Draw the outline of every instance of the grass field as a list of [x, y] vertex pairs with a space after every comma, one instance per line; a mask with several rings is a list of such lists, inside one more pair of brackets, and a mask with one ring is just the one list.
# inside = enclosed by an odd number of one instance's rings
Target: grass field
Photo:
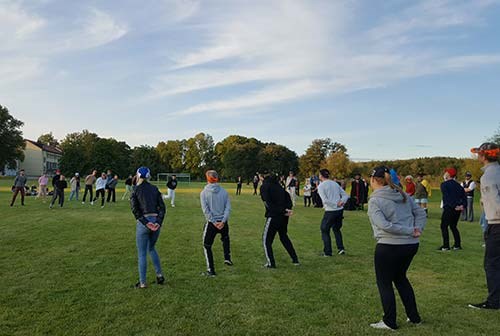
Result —
[[[127, 201], [121, 201], [103, 208], [67, 201], [65, 207], [51, 210], [40, 200], [28, 198], [23, 208], [19, 201], [13, 209], [8, 206], [11, 195], [8, 189], [10, 182], [3, 180], [0, 191], [0, 335], [374, 335], [388, 333], [371, 329], [368, 324], [380, 320], [382, 312], [374, 277], [373, 256], [375, 241], [365, 212], [346, 212], [343, 232], [348, 255], [329, 258], [319, 257], [322, 247], [319, 226], [323, 210], [303, 207], [300, 199], [288, 228], [302, 264], [299, 268], [292, 265], [278, 239], [274, 245], [278, 269], [265, 269], [261, 238], [264, 221], [262, 202], [245, 185], [242, 196], [233, 196], [234, 185], [226, 185], [230, 189], [233, 210], [230, 219], [230, 229], [234, 267], [224, 267], [220, 240], [216, 240], [214, 251], [218, 277], [204, 278], [199, 275], [205, 268], [201, 239], [204, 221], [199, 205], [199, 193], [203, 184], [181, 185], [177, 193], [176, 208], [169, 208], [157, 248], [166, 274], [167, 284], [163, 286], [152, 285], [146, 290], [132, 289], [138, 277], [135, 244], [135, 223]], [[429, 220], [421, 242], [421, 248], [410, 270], [409, 276], [414, 286], [419, 307], [424, 323], [419, 326], [408, 326], [402, 305], [398, 306], [399, 335], [499, 335], [500, 317], [499, 312], [477, 311], [466, 308], [468, 302], [478, 302], [485, 298], [486, 290], [482, 261], [483, 252], [479, 223], [460, 223], [464, 251], [441, 253], [435, 250], [441, 244], [439, 226], [439, 191], [434, 191]], [[150, 283], [154, 280], [154, 271], [149, 263], [148, 274]]]

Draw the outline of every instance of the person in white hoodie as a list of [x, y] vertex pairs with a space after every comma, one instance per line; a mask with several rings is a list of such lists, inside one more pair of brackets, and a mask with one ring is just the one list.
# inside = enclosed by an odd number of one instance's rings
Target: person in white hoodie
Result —
[[105, 190], [107, 181], [107, 177], [106, 173], [103, 172], [96, 182], [96, 194], [95, 198], [92, 203], [96, 201], [100, 196], [101, 198], [101, 208], [105, 207], [104, 206], [105, 198]]
[[414, 291], [407, 277], [406, 273], [419, 247], [419, 238], [426, 223], [426, 213], [398, 186], [392, 181], [389, 169], [384, 166], [379, 166], [372, 171], [370, 184], [374, 190], [370, 197], [368, 204], [368, 214], [377, 243], [374, 257], [376, 278], [384, 312], [383, 318], [380, 322], [369, 325], [377, 329], [397, 329], [396, 316], [396, 305], [393, 282], [398, 291], [406, 311], [409, 323], [417, 324], [421, 323], [421, 318], [418, 312]]
[[221, 238], [224, 254], [224, 265], [233, 266], [230, 250], [230, 244], [228, 220], [231, 209], [231, 205], [227, 191], [218, 184], [218, 173], [214, 170], [210, 170], [206, 172], [207, 184], [200, 194], [201, 207], [206, 219], [203, 234], [203, 244], [207, 267], [207, 271], [201, 274], [211, 277], [216, 275], [212, 250], [213, 243], [217, 234], [221, 233]]
[[321, 231], [324, 248], [323, 251], [325, 256], [332, 257], [332, 246], [330, 232], [331, 229], [334, 234], [339, 255], [345, 254], [345, 250], [341, 230], [343, 223], [343, 207], [349, 197], [345, 191], [341, 188], [337, 182], [330, 180], [330, 172], [326, 169], [320, 169], [320, 178], [321, 182], [318, 188], [318, 192], [323, 204], [325, 211], [320, 227]]

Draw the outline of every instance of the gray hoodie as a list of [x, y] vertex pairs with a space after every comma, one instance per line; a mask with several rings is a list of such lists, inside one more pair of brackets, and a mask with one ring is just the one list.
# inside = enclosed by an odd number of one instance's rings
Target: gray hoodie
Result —
[[408, 196], [407, 201], [403, 203], [403, 197], [399, 192], [392, 189], [388, 186], [386, 186], [373, 192], [368, 203], [368, 215], [374, 232], [374, 236], [378, 243], [395, 245], [412, 244], [418, 243], [419, 239], [413, 237], [414, 228], [419, 228], [422, 232], [427, 220], [425, 211], [418, 206], [416, 204], [412, 198]]
[[226, 223], [228, 220], [231, 208], [229, 197], [227, 191], [218, 184], [214, 183], [212, 184], [207, 184], [203, 190], [200, 194], [200, 200], [203, 212], [207, 221], [213, 223], [220, 221]]

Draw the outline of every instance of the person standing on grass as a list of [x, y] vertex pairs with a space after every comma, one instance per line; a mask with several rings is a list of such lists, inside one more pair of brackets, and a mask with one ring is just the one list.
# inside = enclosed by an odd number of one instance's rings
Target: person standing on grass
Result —
[[175, 196], [176, 192], [175, 191], [177, 187], [178, 182], [176, 178], [176, 175], [172, 175], [168, 180], [167, 184], [168, 192], [166, 198], [169, 199], [170, 199], [171, 205], [173, 207], [175, 207]]
[[113, 180], [113, 172], [109, 169], [108, 168], [106, 175], [106, 181], [105, 190], [107, 190], [107, 193], [108, 201], [107, 201], [109, 204], [109, 200], [111, 192], [109, 186], [110, 182], [111, 184]]
[[406, 192], [409, 196], [413, 197], [415, 193], [415, 190], [416, 186], [414, 182], [413, 177], [410, 175], [409, 175], [405, 177], [405, 186]]
[[13, 186], [13, 193], [14, 191], [10, 205], [12, 207], [14, 204], [17, 197], [18, 193], [21, 193], [21, 205], [24, 206], [25, 193], [25, 189], [27, 181], [27, 179], [25, 175], [25, 171], [26, 170], [22, 169], [19, 171], [19, 175], [15, 178]]
[[287, 234], [288, 224], [288, 217], [293, 215], [292, 209], [293, 205], [289, 193], [281, 187], [276, 175], [265, 172], [261, 175], [262, 183], [260, 190], [260, 194], [265, 206], [265, 212], [266, 222], [263, 235], [263, 246], [267, 262], [263, 267], [270, 268], [276, 268], [272, 245], [277, 232], [279, 234], [280, 240], [290, 256], [294, 265], [300, 265], [299, 260], [293, 245]]
[[59, 181], [61, 174], [60, 170], [58, 168], [55, 172], [55, 174], [52, 179], [52, 186], [54, 190], [54, 194], [55, 193], [56, 185], [57, 185], [57, 181]]
[[397, 329], [396, 316], [396, 304], [393, 283], [398, 291], [404, 306], [409, 322], [413, 324], [421, 324], [421, 318], [418, 312], [414, 291], [406, 275], [408, 269], [419, 248], [419, 238], [426, 224], [426, 214], [401, 188], [393, 183], [387, 167], [381, 166], [375, 168], [371, 174], [371, 185], [373, 189], [368, 205], [368, 214], [377, 243], [374, 260], [377, 285], [381, 299], [384, 315], [380, 322], [369, 325], [377, 329], [386, 329], [393, 330]]
[[366, 189], [364, 184], [359, 173], [355, 174], [355, 175], [354, 179], [351, 184], [351, 193], [350, 198], [353, 199], [357, 210], [363, 210], [364, 206], [363, 204], [365, 197]]
[[162, 285], [165, 281], [160, 262], [159, 256], [155, 248], [156, 243], [159, 237], [162, 225], [166, 214], [166, 210], [161, 193], [156, 186], [154, 186], [147, 181], [152, 177], [149, 168], [145, 167], [140, 167], [137, 171], [137, 184], [135, 189], [131, 196], [130, 200], [132, 213], [137, 221], [136, 226], [136, 243], [138, 254], [138, 259], [139, 281], [135, 286], [137, 288], [147, 288], [147, 283], [146, 279], [147, 273], [147, 257], [148, 251], [151, 258], [156, 274], [156, 283]]
[[465, 221], [473, 222], [474, 216], [473, 206], [474, 202], [474, 191], [476, 187], [475, 183], [472, 179], [472, 175], [470, 172], [466, 172], [465, 177], [465, 181], [461, 184], [464, 189], [465, 193], [466, 193], [467, 201], [466, 207], [464, 207], [464, 211], [462, 213], [462, 220]]
[[110, 201], [110, 200], [114, 203], [116, 203], [116, 188], [118, 181], [118, 175], [114, 175], [114, 177], [110, 180], [112, 181], [107, 180], [107, 189], [108, 187], [107, 203], [111, 202]]
[[320, 169], [320, 178], [321, 182], [318, 188], [318, 192], [323, 204], [325, 212], [320, 227], [324, 247], [323, 250], [323, 256], [332, 257], [332, 246], [330, 232], [331, 229], [334, 234], [339, 255], [345, 254], [345, 250], [341, 230], [343, 223], [343, 207], [349, 197], [345, 191], [341, 188], [337, 182], [330, 180], [330, 172], [326, 169]]
[[237, 179], [237, 184], [236, 195], [241, 195], [242, 185], [243, 182], [241, 176], [238, 176]]
[[107, 180], [107, 178], [106, 173], [102, 172], [101, 177], [98, 178], [96, 182], [96, 194], [94, 200], [90, 203], [93, 204], [100, 196], [101, 200], [101, 208], [104, 208], [105, 198], [105, 191]]
[[311, 192], [312, 188], [310, 183], [310, 179], [306, 179], [305, 185], [303, 188], [304, 203], [304, 207], [310, 207], [311, 205], [311, 197], [312, 199]]
[[64, 175], [60, 175], [58, 180], [55, 183], [54, 193], [51, 202], [49, 206], [50, 209], [52, 209], [55, 203], [56, 199], [58, 199], [58, 203], [62, 209], [64, 202], [65, 197], [64, 193], [64, 189], [68, 187], [68, 185]]
[[289, 175], [286, 179], [285, 186], [287, 191], [290, 195], [290, 197], [292, 201], [293, 206], [295, 206], [297, 180], [292, 171], [291, 172], [290, 170]]
[[49, 178], [48, 177], [45, 172], [39, 177], [38, 181], [39, 187], [39, 192], [36, 198], [43, 197], [43, 201], [44, 203], [46, 202], [47, 192], [47, 187]]
[[257, 195], [257, 190], [259, 183], [260, 178], [259, 177], [258, 173], [256, 173], [253, 178], [253, 182], [252, 180], [254, 191], [253, 195]]
[[93, 186], [96, 181], [97, 170], [93, 170], [91, 174], [85, 177], [85, 188], [84, 195], [82, 200], [82, 204], [85, 204], [85, 202], [87, 194], [88, 192], [90, 195], [90, 202], [92, 206], [93, 204]]
[[77, 202], [79, 197], [80, 183], [80, 177], [78, 171], [72, 178], [70, 181], [70, 189], [71, 189], [70, 193], [69, 200], [72, 201], [73, 197], [77, 196], [76, 197]]
[[130, 197], [131, 193], [133, 192], [132, 183], [133, 179], [132, 175], [128, 175], [130, 176], [125, 180], [125, 186], [126, 190], [124, 194], [121, 199], [124, 200], [126, 196]]
[[428, 215], [428, 210], [427, 208], [428, 204], [428, 200], [431, 196], [432, 195], [432, 191], [431, 187], [429, 183], [425, 178], [424, 180], [424, 174], [422, 173], [418, 173], [417, 176], [417, 182], [415, 186], [415, 192], [414, 196], [416, 204], [423, 208], [426, 213], [427, 217]]
[[485, 302], [474, 304], [470, 304], [469, 307], [479, 309], [492, 309], [496, 310], [500, 309], [500, 167], [499, 162], [500, 150], [499, 146], [493, 143], [483, 143], [480, 147], [471, 149], [471, 152], [477, 154], [479, 160], [483, 165], [483, 174], [480, 180], [481, 201], [485, 215], [485, 224], [487, 223], [485, 235], [485, 249], [484, 266], [488, 291], [488, 296]]
[[446, 168], [443, 178], [446, 181], [441, 184], [442, 200], [442, 204], [443, 210], [441, 220], [441, 229], [443, 242], [442, 246], [437, 249], [440, 251], [448, 251], [450, 250], [448, 226], [451, 230], [454, 237], [454, 244], [451, 248], [454, 250], [462, 250], [460, 233], [457, 227], [460, 216], [467, 203], [465, 192], [462, 187], [455, 179], [457, 173], [455, 168]]
[[201, 274], [211, 277], [216, 275], [213, 256], [212, 247], [216, 235], [220, 232], [224, 255], [224, 265], [233, 266], [230, 250], [230, 242], [228, 221], [231, 208], [229, 197], [227, 191], [218, 184], [218, 173], [214, 170], [210, 170], [206, 172], [206, 178], [208, 183], [200, 194], [200, 199], [201, 207], [206, 219], [203, 234], [203, 244], [207, 267], [207, 271]]

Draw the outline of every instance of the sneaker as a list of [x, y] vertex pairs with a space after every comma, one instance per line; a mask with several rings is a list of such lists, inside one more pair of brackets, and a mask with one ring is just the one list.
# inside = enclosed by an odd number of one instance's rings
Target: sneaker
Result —
[[53, 205], [51, 203], [49, 206], [49, 209], [52, 209], [53, 207]]
[[233, 262], [230, 260], [224, 260], [224, 264], [228, 266], [233, 266]]
[[216, 273], [212, 271], [205, 271], [207, 272], [202, 272], [201, 274], [202, 276], [211, 277], [215, 277], [216, 275]]
[[137, 283], [136, 283], [134, 287], [137, 289], [143, 289], [147, 288], [147, 285], [145, 283], [141, 283], [139, 282]]
[[300, 266], [301, 265], [299, 261], [294, 261], [292, 262], [294, 266]]
[[320, 256], [323, 257], [332, 257], [332, 255], [330, 254], [321, 253]]
[[442, 246], [437, 249], [439, 251], [450, 251], [450, 248], [448, 247]]
[[499, 310], [500, 308], [500, 307], [495, 307], [490, 304], [486, 301], [485, 302], [474, 304], [469, 304], [468, 306], [469, 308], [478, 309], [482, 309]]
[[460, 246], [454, 246], [453, 245], [452, 250], [461, 250], [464, 249]]
[[406, 321], [407, 323], [415, 325], [420, 325], [422, 324], [421, 320], [420, 322], [412, 322], [409, 317], [408, 319], [407, 317]]
[[160, 285], [163, 285], [165, 281], [165, 280], [164, 276], [160, 274], [161, 275], [157, 275], [156, 278], [156, 283]]
[[92, 201], [89, 203], [92, 205], [94, 205], [94, 202]]
[[175, 204], [172, 204], [171, 207], [175, 207]]
[[86, 202], [82, 202], [83, 206], [85, 203]]
[[371, 327], [377, 329], [381, 329], [394, 331], [396, 330], [392, 328], [388, 326], [387, 326], [383, 320], [379, 321], [380, 322], [370, 324]]
[[102, 205], [101, 208], [102, 210], [104, 207], [104, 205]]
[[345, 255], [345, 250], [343, 249], [338, 251], [338, 255]]
[[269, 264], [271, 263], [267, 263], [262, 266], [265, 268], [275, 269], [277, 267], [274, 265]]

